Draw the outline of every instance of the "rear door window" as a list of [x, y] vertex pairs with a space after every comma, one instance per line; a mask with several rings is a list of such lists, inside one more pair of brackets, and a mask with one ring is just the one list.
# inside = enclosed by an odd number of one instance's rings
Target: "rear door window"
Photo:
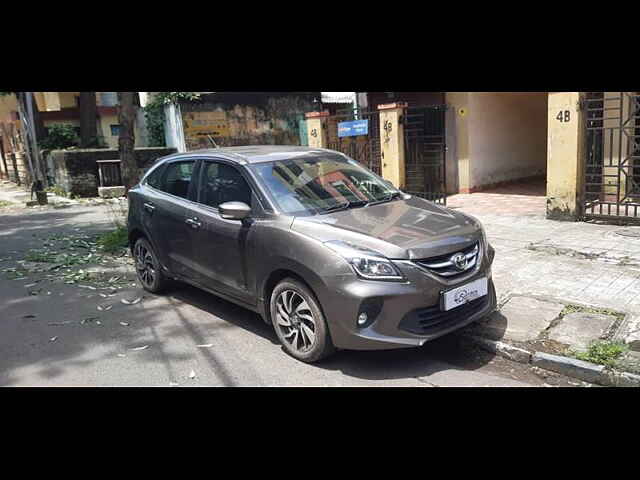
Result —
[[192, 179], [195, 164], [195, 160], [187, 160], [189, 161], [172, 162], [166, 166], [164, 176], [160, 186], [160, 190], [175, 196], [187, 199], [189, 194], [189, 190]]

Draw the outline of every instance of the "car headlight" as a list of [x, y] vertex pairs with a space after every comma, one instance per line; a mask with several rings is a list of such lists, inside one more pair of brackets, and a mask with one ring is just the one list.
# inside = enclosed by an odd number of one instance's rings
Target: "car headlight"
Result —
[[351, 266], [357, 275], [363, 278], [371, 280], [378, 280], [399, 281], [404, 280], [404, 277], [394, 264], [382, 254], [369, 249], [362, 248], [346, 242], [337, 240], [324, 242], [326, 246], [343, 257]]

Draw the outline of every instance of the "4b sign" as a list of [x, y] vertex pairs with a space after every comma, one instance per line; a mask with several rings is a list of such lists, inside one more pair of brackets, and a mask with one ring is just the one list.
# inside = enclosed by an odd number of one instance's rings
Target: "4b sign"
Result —
[[555, 118], [559, 121], [565, 123], [570, 121], [571, 117], [570, 112], [571, 114], [570, 110], [563, 110], [559, 111]]

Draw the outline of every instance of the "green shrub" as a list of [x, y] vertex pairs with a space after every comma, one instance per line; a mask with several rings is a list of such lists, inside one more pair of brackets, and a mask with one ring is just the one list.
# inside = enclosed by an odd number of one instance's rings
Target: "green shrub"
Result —
[[40, 142], [40, 148], [49, 150], [62, 149], [74, 146], [78, 146], [80, 140], [73, 126], [65, 124], [54, 124], [49, 127], [47, 136]]

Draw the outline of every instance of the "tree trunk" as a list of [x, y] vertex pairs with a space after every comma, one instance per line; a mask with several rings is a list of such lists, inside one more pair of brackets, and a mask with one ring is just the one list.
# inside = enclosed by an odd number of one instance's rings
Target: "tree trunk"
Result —
[[25, 185], [32, 183], [39, 179], [36, 170], [34, 169], [34, 165], [32, 153], [32, 139], [27, 124], [32, 128], [30, 117], [28, 114], [26, 102], [26, 97], [32, 92], [17, 92], [16, 94], [19, 112], [22, 147], [23, 153], [28, 162], [25, 165], [27, 172], [27, 177], [25, 180]]
[[[34, 96], [33, 101], [34, 108], [33, 109], [36, 138], [40, 141], [44, 140], [46, 136], [46, 131], [43, 120], [42, 115], [40, 115], [40, 111], [37, 106], [37, 103]], [[32, 94], [33, 96], [33, 91]]]
[[97, 117], [96, 92], [80, 92], [79, 101], [80, 125], [81, 148], [97, 147]]
[[135, 156], [134, 145], [135, 147], [135, 131], [134, 129], [136, 116], [135, 99], [136, 92], [118, 92], [119, 108], [119, 122], [120, 126], [119, 137], [119, 152], [121, 163], [121, 172], [126, 192], [138, 182], [138, 171]]

